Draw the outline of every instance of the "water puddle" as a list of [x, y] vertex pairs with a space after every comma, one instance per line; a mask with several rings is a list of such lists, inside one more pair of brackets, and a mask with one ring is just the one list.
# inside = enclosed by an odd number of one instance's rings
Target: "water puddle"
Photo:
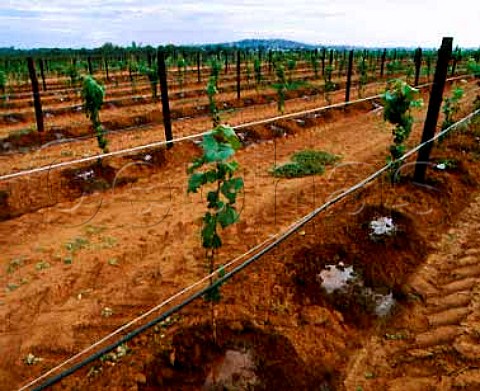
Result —
[[241, 351], [229, 349], [224, 354], [224, 355], [214, 362], [203, 386], [202, 390], [206, 391], [227, 390], [251, 390], [257, 383], [257, 378], [254, 371], [255, 367], [252, 357], [249, 351]]
[[374, 240], [382, 239], [380, 238], [384, 237], [394, 235], [396, 231], [396, 227], [391, 217], [380, 217], [370, 222], [370, 238]]
[[326, 291], [327, 295], [335, 294], [344, 296], [349, 298], [356, 296], [360, 298], [359, 302], [366, 303], [366, 308], [371, 308], [377, 317], [383, 317], [389, 314], [395, 304], [392, 292], [385, 293], [365, 286], [364, 282], [361, 278], [354, 270], [353, 266], [346, 266], [341, 262], [335, 265], [326, 265], [324, 269], [317, 276], [317, 280], [322, 288]]
[[89, 170], [83, 171], [77, 174], [76, 173], [76, 177], [81, 179], [85, 181], [86, 181], [94, 177], [95, 175], [94, 170], [90, 169]]
[[318, 279], [322, 287], [326, 290], [327, 294], [332, 294], [335, 290], [339, 290], [346, 287], [350, 281], [352, 281], [355, 277], [353, 266], [345, 267], [341, 261], [338, 265], [326, 265], [325, 269], [318, 274]]

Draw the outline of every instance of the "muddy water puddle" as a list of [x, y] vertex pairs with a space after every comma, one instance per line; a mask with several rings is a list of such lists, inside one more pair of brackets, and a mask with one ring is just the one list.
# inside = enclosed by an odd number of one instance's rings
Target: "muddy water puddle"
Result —
[[249, 390], [259, 382], [255, 374], [255, 365], [250, 351], [243, 351], [228, 349], [221, 357], [214, 361], [202, 389], [207, 391], [231, 389], [240, 390]]
[[364, 282], [360, 275], [356, 273], [353, 267], [344, 265], [342, 261], [338, 263], [330, 265], [326, 265], [324, 269], [317, 275], [317, 281], [324, 290], [327, 296], [334, 294], [336, 297], [341, 296], [345, 296], [351, 299], [351, 296], [358, 296], [356, 302], [364, 302], [367, 308], [371, 308], [376, 316], [381, 317], [388, 315], [394, 306], [395, 302], [392, 292], [386, 292], [382, 289], [375, 289], [365, 286]]

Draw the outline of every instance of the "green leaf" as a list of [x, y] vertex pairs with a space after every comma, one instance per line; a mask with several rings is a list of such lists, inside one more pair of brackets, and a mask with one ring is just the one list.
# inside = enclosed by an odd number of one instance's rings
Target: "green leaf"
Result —
[[225, 168], [227, 173], [232, 174], [239, 168], [239, 164], [237, 162], [233, 161], [231, 162], [229, 162], [225, 163]]
[[190, 176], [188, 183], [188, 188], [187, 192], [190, 193], [190, 192], [197, 193], [199, 187], [200, 187], [206, 183], [207, 181], [206, 175], [203, 173], [195, 173]]
[[238, 220], [239, 216], [236, 210], [232, 207], [228, 205], [227, 204], [226, 208], [221, 210], [218, 214], [218, 221], [222, 227], [223, 228], [224, 228], [234, 223]]
[[218, 128], [222, 133], [222, 134], [225, 139], [230, 145], [234, 150], [238, 150], [241, 146], [241, 144], [233, 128], [228, 126], [222, 125]]
[[215, 170], [210, 170], [205, 173], [206, 178], [206, 182], [209, 183], [213, 183], [217, 180], [218, 176], [218, 172]]
[[202, 244], [204, 248], [213, 248], [213, 249], [221, 247], [221, 241], [216, 231], [217, 217], [209, 212], [207, 212], [203, 219], [203, 225], [201, 233], [202, 239]]
[[222, 184], [221, 189], [220, 189], [222, 193], [229, 201], [229, 203], [233, 204], [235, 202], [238, 191], [242, 189], [244, 185], [243, 180], [242, 178], [231, 178], [230, 180], [226, 181]]
[[234, 149], [227, 143], [219, 143], [212, 134], [205, 135], [201, 145], [204, 150], [204, 158], [205, 162], [209, 163], [221, 161], [225, 160], [234, 155]]
[[207, 196], [208, 205], [207, 206], [208, 208], [212, 208], [216, 207], [218, 200], [218, 193], [215, 191], [210, 191]]
[[216, 139], [214, 138], [213, 134], [208, 134], [203, 137], [203, 139], [201, 145], [204, 151], [204, 153], [208, 153], [210, 151], [217, 150], [218, 148], [218, 143]]
[[194, 171], [203, 166], [204, 162], [204, 161], [203, 157], [199, 157], [201, 158], [194, 159], [191, 166], [189, 168], [188, 166], [187, 172], [188, 174], [192, 174]]

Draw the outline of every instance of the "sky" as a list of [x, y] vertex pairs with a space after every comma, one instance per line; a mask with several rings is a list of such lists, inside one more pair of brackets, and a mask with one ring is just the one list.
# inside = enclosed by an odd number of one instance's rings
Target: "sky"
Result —
[[229, 42], [249, 38], [280, 38], [321, 45], [339, 44], [382, 47], [403, 46], [439, 47], [442, 36], [454, 36], [454, 46], [480, 47], [480, 0], [279, 0], [245, 1], [219, 0], [163, 0], [159, 1], [137, 0], [0, 0], [0, 47], [34, 48], [41, 47], [54, 47], [91, 48], [100, 46], [107, 42], [128, 47], [134, 40], [138, 45], [191, 44]]

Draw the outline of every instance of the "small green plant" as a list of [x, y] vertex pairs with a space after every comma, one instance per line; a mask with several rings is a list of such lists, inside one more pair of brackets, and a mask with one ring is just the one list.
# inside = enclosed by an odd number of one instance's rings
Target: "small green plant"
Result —
[[24, 265], [24, 259], [22, 258], [16, 258], [9, 262], [7, 269], [7, 273], [10, 274], [11, 274], [18, 269]]
[[316, 80], [317, 79], [319, 78], [319, 62], [316, 54], [314, 53], [313, 52], [310, 58], [312, 68], [314, 72], [314, 76]]
[[368, 73], [367, 75], [368, 67], [364, 57], [363, 57], [358, 61], [357, 66], [357, 71], [359, 76], [358, 83], [358, 97], [361, 98], [363, 97], [364, 88], [367, 83], [368, 79]]
[[1, 92], [2, 96], [5, 96], [6, 88], [7, 84], [7, 80], [6, 73], [2, 70], [0, 70], [0, 94]]
[[[442, 130], [446, 129], [455, 123], [456, 115], [460, 109], [460, 102], [464, 95], [464, 90], [456, 85], [452, 92], [451, 96], [445, 98], [443, 104], [442, 108], [442, 112], [444, 115], [444, 119], [441, 126]], [[447, 133], [439, 138], [439, 143], [441, 143], [446, 139]]]
[[34, 354], [30, 353], [29, 353], [23, 360], [25, 364], [30, 366], [33, 365], [34, 365], [44, 360], [42, 359], [44, 358], [36, 357]]
[[151, 88], [152, 96], [152, 100], [157, 102], [158, 96], [157, 92], [158, 88], [157, 89], [159, 79], [158, 76], [158, 72], [153, 68], [144, 65], [140, 65], [142, 66], [139, 66], [139, 72], [143, 75], [148, 77]]
[[75, 86], [77, 82], [80, 78], [80, 75], [75, 64], [70, 64], [63, 70], [64, 74], [70, 78], [70, 85], [71, 87]]
[[263, 79], [262, 74], [262, 68], [261, 61], [257, 58], [255, 58], [254, 61], [254, 69], [256, 88], [257, 90], [257, 92]]
[[217, 87], [216, 88], [217, 83], [216, 78], [212, 77], [209, 79], [206, 90], [208, 96], [209, 104], [209, 108], [212, 120], [213, 126], [214, 128], [218, 126], [220, 123], [220, 117], [218, 109], [216, 104], [215, 97], [215, 96], [218, 92]]
[[329, 105], [330, 103], [331, 105], [331, 100], [330, 93], [336, 89], [336, 86], [334, 82], [332, 82], [332, 76], [334, 68], [330, 65], [325, 66], [324, 79], [324, 90], [325, 98]]
[[399, 79], [396, 79], [388, 82], [386, 90], [382, 97], [384, 104], [384, 120], [394, 125], [392, 130], [393, 138], [393, 143], [390, 147], [390, 155], [387, 160], [391, 163], [391, 178], [392, 182], [400, 179], [398, 172], [401, 166], [401, 162], [397, 161], [405, 152], [406, 148], [404, 144], [408, 138], [411, 132], [414, 120], [411, 114], [411, 108], [421, 107], [424, 102], [420, 99], [414, 99], [418, 93], [418, 90], [410, 86], [405, 82]]
[[101, 357], [100, 356], [100, 361], [103, 362], [107, 362], [114, 363], [118, 362], [121, 358], [125, 356], [130, 352], [130, 348], [125, 344], [120, 344], [114, 351], [107, 353]]
[[251, 74], [251, 66], [249, 62], [247, 60], [245, 64], [246, 70], [246, 75], [247, 85], [250, 86]]
[[470, 74], [473, 74], [476, 78], [480, 78], [480, 65], [474, 58], [470, 58], [468, 61], [467, 65], [467, 69]]
[[296, 60], [292, 58], [291, 58], [287, 60], [288, 78], [288, 83], [290, 84], [292, 83], [293, 73], [296, 67]]
[[288, 84], [285, 78], [285, 71], [283, 65], [279, 64], [276, 68], [277, 82], [272, 86], [276, 89], [278, 98], [277, 106], [279, 113], [283, 114], [285, 107], [285, 100], [286, 92], [288, 88], [287, 84]]
[[50, 268], [51, 264], [46, 261], [44, 261], [42, 260], [35, 265], [35, 269], [38, 271], [44, 270]]
[[177, 61], [177, 77], [180, 90], [180, 93], [182, 97], [184, 96], [184, 92], [183, 91], [186, 72], [187, 63], [184, 58], [182, 58]]
[[[216, 269], [215, 258], [216, 253], [223, 244], [219, 234], [219, 228], [225, 229], [239, 220], [239, 214], [236, 208], [237, 196], [244, 186], [243, 179], [235, 175], [239, 167], [238, 163], [230, 160], [241, 145], [239, 140], [232, 127], [219, 124], [212, 132], [204, 136], [201, 145], [203, 152], [202, 156], [194, 160], [192, 164], [187, 171], [189, 176], [187, 193], [196, 193], [206, 185], [209, 189], [207, 196], [207, 211], [203, 217], [201, 233], [202, 245], [205, 249], [209, 272], [213, 273]], [[216, 320], [214, 303], [220, 300], [219, 286], [215, 286], [206, 298], [211, 302], [211, 312], [213, 339], [217, 343]], [[215, 281], [212, 276], [209, 284], [214, 285]], [[223, 269], [220, 267], [219, 274], [223, 274]]]
[[406, 76], [406, 80], [407, 84], [410, 84], [412, 82], [412, 78], [413, 78], [415, 72], [414, 68], [414, 64], [410, 62], [408, 64], [405, 72]]
[[129, 71], [129, 76], [131, 84], [132, 89], [132, 93], [136, 93], [136, 83], [135, 74], [139, 71], [139, 67], [137, 63], [133, 58], [129, 63], [128, 67]]
[[219, 75], [221, 70], [221, 66], [220, 62], [215, 59], [212, 59], [210, 62], [210, 68], [211, 72], [210, 76], [211, 80], [214, 80], [215, 84], [215, 88], [218, 89], [218, 83]]
[[326, 165], [332, 165], [340, 159], [340, 157], [324, 151], [310, 150], [303, 150], [292, 154], [291, 161], [281, 165], [275, 166], [269, 171], [274, 177], [295, 178], [324, 173]]
[[[105, 131], [100, 122], [99, 116], [99, 112], [104, 100], [105, 92], [104, 87], [97, 83], [97, 82], [92, 76], [86, 76], [83, 82], [82, 95], [86, 112], [86, 116], [90, 119], [96, 136], [99, 148], [105, 153], [108, 153], [108, 142], [105, 136]], [[99, 164], [102, 162], [99, 158]]]

